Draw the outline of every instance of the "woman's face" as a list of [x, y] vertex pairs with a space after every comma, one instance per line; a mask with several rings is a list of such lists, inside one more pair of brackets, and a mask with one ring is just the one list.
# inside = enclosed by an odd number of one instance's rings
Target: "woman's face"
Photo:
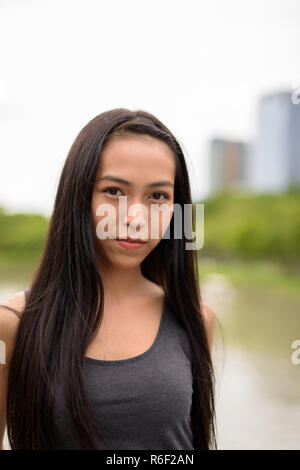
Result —
[[[123, 136], [114, 137], [106, 143], [102, 150], [101, 157], [101, 163], [98, 170], [92, 197], [92, 211], [94, 235], [98, 255], [112, 265], [124, 268], [139, 265], [159, 243], [169, 225], [173, 214], [175, 171], [175, 157], [169, 146], [160, 140], [147, 135], [137, 136]], [[127, 237], [144, 239], [145, 243], [135, 250], [129, 250], [117, 242], [115, 238], [127, 238]], [[110, 238], [106, 237], [108, 232]]]

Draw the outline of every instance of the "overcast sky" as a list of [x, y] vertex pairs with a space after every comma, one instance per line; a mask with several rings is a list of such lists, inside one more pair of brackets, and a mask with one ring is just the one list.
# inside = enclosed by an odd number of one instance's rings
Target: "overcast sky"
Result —
[[180, 0], [108, 0], [0, 0], [0, 151], [1, 161], [0, 184], [0, 204], [12, 211], [20, 210], [37, 211], [50, 215], [52, 210], [59, 177], [70, 146], [78, 133], [86, 123], [101, 112], [118, 107], [139, 108], [153, 113], [171, 129], [182, 145], [188, 163], [194, 200], [204, 198], [209, 192], [208, 151], [209, 139], [215, 136], [247, 140], [252, 139], [256, 132], [257, 101], [262, 94], [284, 89], [292, 90], [300, 85], [300, 2], [296, 0]]

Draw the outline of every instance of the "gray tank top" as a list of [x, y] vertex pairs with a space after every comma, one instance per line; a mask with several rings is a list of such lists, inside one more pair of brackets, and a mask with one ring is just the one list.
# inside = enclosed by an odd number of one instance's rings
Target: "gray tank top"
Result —
[[[160, 326], [155, 340], [151, 347], [140, 355], [123, 360], [100, 360], [84, 357], [84, 374], [89, 398], [99, 426], [107, 441], [113, 450], [193, 450], [193, 435], [190, 427], [193, 386], [192, 367], [193, 354], [189, 339], [187, 334], [166, 302], [165, 302]], [[71, 434], [62, 388], [58, 388], [56, 403], [53, 411], [56, 431], [57, 449], [77, 449]], [[30, 290], [26, 289], [25, 294]]]

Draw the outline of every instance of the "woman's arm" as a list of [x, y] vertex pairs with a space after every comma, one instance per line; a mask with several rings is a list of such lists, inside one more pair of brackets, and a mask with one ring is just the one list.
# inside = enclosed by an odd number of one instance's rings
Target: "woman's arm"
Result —
[[12, 311], [2, 306], [3, 305], [10, 307], [20, 312], [22, 312], [25, 306], [25, 299], [24, 292], [21, 291], [2, 302], [0, 302], [0, 337], [1, 344], [0, 367], [0, 450], [3, 450], [3, 440], [5, 432], [6, 424], [7, 389], [8, 371], [10, 358], [13, 346], [15, 335], [20, 321], [17, 315]]

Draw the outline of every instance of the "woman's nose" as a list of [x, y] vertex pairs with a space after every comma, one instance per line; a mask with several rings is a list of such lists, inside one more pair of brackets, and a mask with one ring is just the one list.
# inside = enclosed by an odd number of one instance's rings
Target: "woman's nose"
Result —
[[148, 216], [147, 209], [143, 204], [135, 203], [128, 207], [128, 211], [126, 215], [123, 217], [122, 222], [125, 225], [133, 231], [140, 230], [138, 231], [144, 230], [147, 224]]

